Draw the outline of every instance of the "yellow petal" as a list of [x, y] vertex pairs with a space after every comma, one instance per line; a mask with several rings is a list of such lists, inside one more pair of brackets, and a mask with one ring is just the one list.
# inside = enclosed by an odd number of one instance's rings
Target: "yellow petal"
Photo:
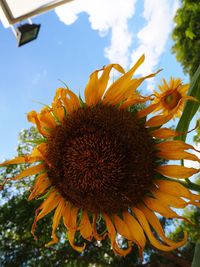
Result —
[[34, 234], [35, 229], [37, 221], [41, 219], [49, 213], [54, 209], [56, 208], [61, 198], [57, 193], [55, 190], [51, 192], [48, 197], [47, 197], [36, 211], [36, 213], [33, 225], [32, 224], [32, 229], [31, 231], [36, 240], [36, 238]]
[[56, 209], [54, 214], [52, 228], [52, 232], [51, 236], [52, 240], [45, 246], [49, 246], [58, 242], [58, 239], [55, 233], [56, 230], [58, 226], [62, 215], [62, 211], [63, 211], [65, 205], [65, 201], [61, 198], [59, 203]]
[[69, 225], [69, 230], [73, 230], [71, 231], [75, 230], [75, 232], [78, 228], [77, 223], [77, 219], [79, 208], [75, 207], [71, 207], [70, 211], [69, 222], [68, 221]]
[[[161, 250], [166, 251], [174, 250], [177, 246], [177, 245], [172, 246], [168, 246], [160, 243], [155, 237], [152, 232], [150, 228], [147, 220], [143, 212], [140, 210], [136, 208], [133, 208], [133, 211], [141, 225], [149, 239], [152, 245]], [[179, 243], [179, 246], [181, 246], [185, 244], [187, 240], [187, 235], [185, 235], [184, 238], [184, 240]]]
[[[115, 94], [114, 92], [111, 100], [107, 101], [108, 100], [106, 97], [106, 103], [108, 102], [112, 105], [115, 105], [120, 103], [124, 101], [128, 98], [135, 94], [136, 89], [138, 88], [145, 79], [150, 78], [156, 75], [159, 72], [155, 72], [157, 73], [154, 73], [144, 77], [136, 79], [133, 79], [129, 81], [128, 80], [126, 84], [124, 84], [124, 87], [117, 90], [116, 88]], [[103, 102], [104, 104], [104, 101]]]
[[17, 180], [25, 177], [28, 176], [34, 175], [41, 172], [42, 171], [44, 171], [46, 167], [44, 164], [38, 164], [40, 165], [36, 165], [28, 168], [24, 170], [18, 175], [15, 177], [11, 179], [13, 180]]
[[35, 124], [38, 130], [42, 135], [46, 137], [49, 136], [49, 131], [43, 127], [43, 124], [40, 119], [40, 114], [35, 111], [32, 111], [28, 113], [27, 116], [28, 121], [29, 121]]
[[138, 118], [142, 118], [146, 116], [152, 112], [161, 105], [159, 104], [161, 103], [157, 103], [153, 104], [149, 106], [148, 107], [141, 110], [137, 112], [137, 116]]
[[69, 224], [70, 217], [71, 211], [71, 204], [69, 202], [65, 202], [65, 205], [63, 209], [63, 215], [62, 213], [64, 225], [68, 231], [70, 225]]
[[156, 127], [162, 125], [166, 123], [173, 118], [173, 117], [175, 113], [170, 113], [167, 115], [157, 115], [151, 118], [147, 121], [145, 125], [149, 127]]
[[122, 220], [118, 215], [114, 214], [113, 217], [114, 224], [118, 233], [124, 237], [128, 240], [132, 240], [132, 237], [131, 232], [128, 227], [125, 221]]
[[177, 213], [172, 210], [166, 205], [165, 205], [159, 201], [157, 199], [148, 197], [144, 199], [144, 203], [145, 203], [147, 207], [153, 211], [160, 213], [161, 215], [167, 218], [183, 218], [181, 217], [177, 214]]
[[83, 212], [80, 225], [80, 232], [83, 238], [85, 238], [87, 240], [91, 241], [92, 239], [92, 237], [93, 233], [91, 224], [89, 219], [88, 214], [86, 210], [83, 210]]
[[162, 204], [171, 206], [177, 208], [183, 208], [187, 206], [188, 205], [186, 201], [185, 202], [182, 198], [175, 196], [171, 196], [173, 195], [168, 194], [157, 189], [153, 189], [155, 190], [152, 190], [152, 192], [156, 198], [157, 199], [162, 203]]
[[98, 69], [91, 74], [87, 85], [86, 86], [84, 94], [85, 94], [85, 99], [86, 103], [88, 106], [95, 105], [99, 102], [100, 98], [99, 97], [98, 91], [99, 92], [98, 74]]
[[57, 124], [51, 110], [50, 109], [45, 107], [46, 108], [42, 109], [38, 116], [39, 119], [41, 123], [42, 127], [50, 130], [56, 127]]
[[190, 100], [198, 102], [200, 101], [196, 98], [192, 96], [184, 96], [183, 99], [186, 100]]
[[156, 180], [155, 183], [159, 186], [159, 190], [168, 194], [170, 194], [174, 196], [178, 196], [193, 200], [200, 200], [200, 195], [196, 195], [191, 193], [188, 189], [178, 182], [173, 181], [161, 180]]
[[126, 249], [121, 249], [116, 242], [116, 232], [112, 222], [108, 215], [105, 213], [103, 213], [104, 218], [105, 220], [108, 233], [109, 239], [110, 237], [112, 247], [114, 252], [119, 255], [124, 256], [131, 252], [131, 247], [129, 247]]
[[167, 177], [173, 178], [177, 178], [184, 179], [189, 177], [199, 172], [199, 169], [191, 168], [183, 166], [173, 165], [163, 165], [165, 166], [160, 166], [156, 167], [156, 171]]
[[125, 101], [124, 100], [123, 104], [121, 104], [119, 108], [122, 109], [124, 109], [131, 106], [136, 104], [143, 103], [151, 99], [151, 96], [145, 97], [143, 97], [137, 94], [136, 94], [132, 96]]
[[0, 166], [5, 166], [9, 165], [16, 164], [26, 163], [27, 161], [27, 157], [25, 156], [19, 156], [21, 157], [17, 157], [11, 160], [8, 160], [0, 164]]
[[68, 233], [68, 239], [70, 244], [73, 248], [75, 250], [79, 252], [79, 253], [83, 252], [84, 248], [85, 250], [86, 243], [83, 244], [83, 246], [78, 246], [74, 244], [74, 239], [76, 231], [74, 230], [69, 230]]
[[165, 243], [171, 246], [178, 244], [179, 247], [179, 242], [177, 243], [173, 241], [166, 237], [161, 224], [159, 220], [155, 214], [153, 212], [143, 205], [139, 205], [138, 207], [144, 214], [146, 218], [151, 225], [157, 233], [162, 239]]
[[60, 98], [63, 103], [63, 104], [65, 108], [68, 113], [72, 113], [73, 111], [78, 109], [80, 107], [80, 103], [78, 98], [71, 90], [63, 88], [58, 88], [56, 92], [56, 95], [54, 99], [55, 102], [57, 98]]
[[156, 149], [163, 151], [163, 152], [168, 151], [173, 151], [173, 152], [177, 150], [185, 150], [192, 149], [196, 150], [195, 149], [192, 145], [188, 144], [187, 144], [184, 142], [180, 140], [174, 140], [170, 141], [167, 141], [156, 144], [155, 145]]
[[36, 181], [35, 183], [32, 191], [31, 194], [30, 194], [28, 199], [29, 201], [38, 196], [44, 193], [51, 185], [51, 183], [48, 178], [47, 173], [43, 173], [40, 175], [38, 175], [37, 179], [36, 177]]
[[134, 240], [138, 246], [140, 256], [142, 256], [142, 253], [146, 243], [146, 239], [142, 228], [135, 218], [128, 212], [122, 212], [123, 218], [127, 225], [130, 231], [132, 236], [132, 240]]
[[110, 64], [106, 66], [103, 70], [103, 72], [100, 78], [99, 79], [99, 96], [100, 100], [102, 98], [107, 86], [109, 79], [110, 72], [112, 68], [113, 68], [122, 73], [125, 73], [124, 69], [118, 64]]
[[93, 230], [93, 235], [96, 240], [100, 241], [104, 239], [105, 239], [105, 238], [107, 235], [107, 233], [100, 234], [98, 233], [96, 228], [97, 220], [97, 214], [94, 213], [93, 216], [92, 228]]
[[156, 156], [163, 159], [172, 160], [191, 160], [200, 162], [200, 160], [196, 155], [189, 153], [185, 151], [177, 150], [176, 150], [172, 152], [171, 151], [169, 152], [167, 151], [163, 152], [165, 151], [160, 151], [156, 153]]
[[180, 135], [180, 133], [174, 130], [166, 128], [161, 128], [150, 132], [151, 136], [162, 139], [165, 139], [175, 137]]
[[132, 68], [126, 73], [121, 77], [114, 82], [108, 89], [105, 94], [103, 101], [104, 104], [108, 103], [112, 103], [112, 101], [116, 101], [115, 100], [116, 95], [123, 95], [124, 91], [124, 90], [129, 82], [131, 80], [132, 76], [138, 67], [143, 63], [145, 58], [143, 54], [140, 58]]

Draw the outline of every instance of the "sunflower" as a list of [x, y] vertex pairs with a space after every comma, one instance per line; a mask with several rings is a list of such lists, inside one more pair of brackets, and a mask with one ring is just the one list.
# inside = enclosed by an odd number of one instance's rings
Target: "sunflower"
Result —
[[[78, 233], [87, 241], [109, 238], [114, 252], [119, 255], [128, 255], [135, 243], [141, 257], [148, 239], [153, 246], [164, 251], [170, 251], [185, 244], [188, 235], [185, 233], [182, 241], [176, 242], [169, 239], [165, 234], [156, 213], [168, 218], [176, 218], [185, 219], [176, 213], [172, 208], [183, 208], [190, 204], [199, 206], [200, 196], [193, 193], [183, 185], [185, 180], [200, 170], [177, 165], [167, 165], [167, 160], [173, 160], [188, 159], [194, 161], [200, 161], [195, 155], [186, 150], [194, 150], [193, 146], [177, 140], [171, 139], [179, 133], [170, 129], [164, 128], [155, 129], [152, 124], [162, 125], [162, 121], [155, 117], [146, 120], [139, 104], [151, 101], [151, 96], [141, 96], [136, 90], [145, 79], [155, 76], [156, 72], [141, 78], [132, 78], [135, 71], [144, 61], [143, 55], [127, 73], [119, 64], [111, 64], [93, 72], [90, 77], [85, 89], [85, 101], [78, 97], [68, 88], [59, 88], [56, 92], [53, 102], [50, 106], [46, 106], [38, 113], [33, 111], [28, 114], [28, 120], [35, 124], [42, 138], [30, 155], [26, 155], [4, 162], [1, 166], [13, 164], [30, 163], [29, 167], [12, 179], [16, 181], [27, 176], [36, 175], [35, 182], [28, 200], [41, 196], [45, 196], [43, 201], [37, 210], [32, 228], [33, 235], [38, 221], [54, 210], [52, 226], [51, 241], [46, 245], [51, 245], [58, 242], [56, 230], [62, 221], [65, 227], [68, 241], [75, 250], [82, 252], [86, 245], [86, 241], [81, 245], [76, 243], [76, 234]], [[120, 77], [108, 86], [110, 72], [113, 68], [122, 73]], [[119, 241], [119, 235], [124, 240], [123, 247]]]
[[[151, 105], [149, 106], [141, 112], [141, 116], [145, 116], [153, 112], [161, 112], [154, 119], [151, 126], [156, 126], [157, 126], [156, 121], [158, 119], [159, 119], [159, 123], [162, 122], [163, 124], [175, 117], [180, 117], [186, 101], [189, 100], [197, 101], [197, 99], [191, 96], [188, 96], [187, 93], [189, 88], [189, 84], [183, 84], [180, 78], [176, 79], [175, 79], [171, 77], [169, 82], [168, 82], [164, 79], [163, 79], [161, 84], [157, 86], [159, 87], [160, 92], [154, 91], [154, 95], [155, 97]], [[155, 125], [154, 125], [154, 121], [155, 121]]]

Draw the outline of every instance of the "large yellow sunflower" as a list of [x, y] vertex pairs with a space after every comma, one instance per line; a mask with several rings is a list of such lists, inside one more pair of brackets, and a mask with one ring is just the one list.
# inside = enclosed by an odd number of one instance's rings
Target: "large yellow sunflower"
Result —
[[[101, 240], [108, 237], [110, 239], [112, 248], [116, 254], [125, 255], [131, 251], [133, 244], [137, 245], [141, 256], [148, 238], [153, 246], [165, 252], [186, 244], [187, 234], [177, 243], [171, 240], [165, 235], [156, 213], [168, 218], [182, 218], [172, 208], [183, 208], [190, 204], [199, 205], [200, 196], [192, 193], [183, 184], [179, 183], [180, 179], [185, 179], [200, 171], [196, 169], [177, 165], [167, 165], [165, 160], [174, 160], [187, 159], [195, 161], [200, 161], [195, 155], [186, 150], [194, 150], [192, 146], [181, 141], [174, 141], [170, 139], [179, 133], [167, 128], [156, 129], [151, 127], [152, 119], [155, 125], [162, 126], [162, 119], [153, 117], [145, 122], [142, 110], [137, 111], [136, 105], [151, 100], [151, 96], [143, 97], [135, 91], [146, 78], [153, 77], [156, 73], [140, 78], [132, 78], [135, 71], [144, 61], [143, 55], [134, 66], [127, 72], [118, 64], [111, 64], [92, 73], [85, 89], [85, 102], [68, 89], [59, 88], [51, 106], [43, 108], [39, 113], [33, 111], [28, 114], [28, 120], [36, 125], [39, 132], [44, 137], [39, 144], [35, 147], [30, 155], [26, 155], [4, 162], [1, 166], [24, 163], [35, 163], [12, 179], [18, 180], [27, 176], [36, 175], [35, 183], [29, 196], [29, 200], [45, 194], [45, 199], [36, 211], [36, 214], [32, 229], [33, 235], [37, 222], [49, 213], [54, 210], [51, 240], [48, 245], [58, 242], [56, 231], [59, 223], [63, 222], [67, 232], [67, 237], [72, 247], [81, 253], [84, 249], [86, 244], [77, 245], [75, 241], [75, 235], [78, 231], [85, 240]], [[122, 75], [108, 87], [109, 75], [112, 68], [118, 70]], [[118, 234], [126, 241], [126, 247], [121, 247], [118, 241]], [[99, 223], [106, 226], [99, 232]]]

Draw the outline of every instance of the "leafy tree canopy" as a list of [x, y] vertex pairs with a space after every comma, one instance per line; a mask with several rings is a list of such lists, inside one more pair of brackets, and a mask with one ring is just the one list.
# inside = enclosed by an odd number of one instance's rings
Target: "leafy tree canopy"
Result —
[[198, 67], [200, 63], [200, 54], [199, 50], [200, 44], [200, 25], [199, 21], [200, 15], [200, 6], [199, 1], [195, 0], [182, 0], [182, 5], [178, 10], [175, 17], [175, 27], [173, 31], [173, 35], [172, 36], [175, 42], [172, 48], [172, 52], [176, 54], [176, 58], [182, 65], [185, 73], [188, 73], [192, 77]]

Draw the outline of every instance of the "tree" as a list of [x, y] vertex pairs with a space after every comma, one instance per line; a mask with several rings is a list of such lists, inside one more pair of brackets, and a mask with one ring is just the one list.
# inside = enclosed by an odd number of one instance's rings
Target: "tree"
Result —
[[173, 31], [172, 36], [175, 42], [172, 48], [172, 52], [176, 54], [176, 58], [182, 65], [185, 73], [188, 73], [192, 77], [198, 67], [200, 63], [200, 55], [199, 51], [200, 41], [200, 25], [199, 21], [200, 15], [200, 6], [199, 1], [193, 0], [182, 0], [182, 6], [178, 10], [174, 19], [176, 25]]

